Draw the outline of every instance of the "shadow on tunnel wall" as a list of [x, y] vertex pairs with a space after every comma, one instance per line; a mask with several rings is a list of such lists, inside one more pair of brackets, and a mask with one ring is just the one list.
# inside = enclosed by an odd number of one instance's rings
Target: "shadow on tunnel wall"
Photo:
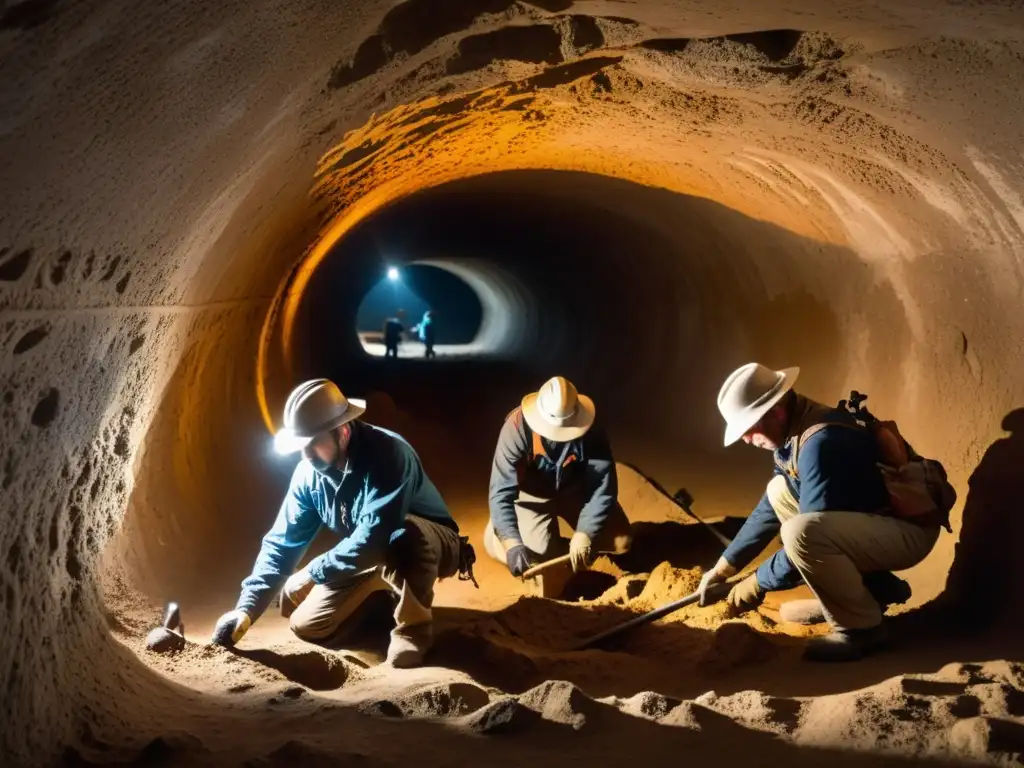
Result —
[[993, 442], [969, 478], [960, 534], [945, 591], [933, 606], [956, 626], [965, 630], [979, 630], [997, 627], [1021, 631], [1024, 627], [1024, 571], [1019, 563], [1024, 548], [1024, 408], [1018, 408], [1007, 414], [1000, 425], [1009, 435]]

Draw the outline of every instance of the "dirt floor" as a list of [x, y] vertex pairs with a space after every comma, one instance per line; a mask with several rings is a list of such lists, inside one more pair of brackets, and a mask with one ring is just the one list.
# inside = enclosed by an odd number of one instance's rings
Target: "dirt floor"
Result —
[[[145, 650], [144, 636], [160, 619], [159, 613], [141, 606], [120, 611], [114, 637], [168, 682], [185, 689], [185, 701], [215, 700], [222, 713], [208, 724], [198, 711], [138, 758], [157, 756], [171, 764], [213, 764], [245, 758], [252, 765], [318, 764], [348, 758], [375, 765], [392, 764], [383, 742], [424, 732], [395, 730], [401, 723], [444, 724], [445, 753], [426, 761], [438, 765], [485, 749], [498, 765], [516, 760], [503, 754], [508, 739], [522, 740], [536, 750], [553, 743], [613, 765], [663, 759], [667, 750], [686, 749], [694, 738], [724, 760], [742, 757], [744, 763], [814, 765], [830, 762], [884, 764], [884, 757], [1015, 765], [1024, 760], [1024, 661], [1018, 661], [1021, 641], [1004, 632], [983, 634], [956, 632], [947, 619], [913, 612], [890, 616], [896, 644], [888, 651], [857, 663], [829, 666], [801, 660], [804, 640], [827, 629], [780, 623], [777, 607], [785, 600], [808, 597], [805, 588], [772, 595], [761, 610], [733, 619], [724, 605], [692, 606], [589, 650], [572, 650], [581, 640], [694, 591], [702, 570], [661, 561], [648, 571], [637, 571], [660, 557], [656, 541], [675, 535], [674, 561], [705, 559], [716, 541], [630, 468], [620, 467], [624, 505], [636, 520], [655, 515], [669, 522], [639, 525], [636, 551], [614, 562], [604, 555], [569, 585], [565, 600], [541, 599], [532, 583], [514, 579], [499, 565], [484, 559], [476, 570], [483, 589], [451, 579], [440, 584], [436, 609], [437, 642], [424, 668], [397, 671], [382, 664], [387, 643], [386, 614], [365, 627], [352, 647], [323, 649], [293, 638], [284, 619], [271, 609], [232, 651], [207, 644], [211, 623], [185, 621], [186, 648], [170, 655]], [[252, 724], [244, 744], [216, 732], [225, 712]], [[330, 731], [355, 713], [361, 713], [359, 748]], [[76, 752], [83, 760], [113, 759], [123, 754], [109, 745], [93, 745]], [[629, 752], [597, 750], [613, 731], [615, 743], [629, 742]], [[269, 747], [294, 728], [289, 741]]]

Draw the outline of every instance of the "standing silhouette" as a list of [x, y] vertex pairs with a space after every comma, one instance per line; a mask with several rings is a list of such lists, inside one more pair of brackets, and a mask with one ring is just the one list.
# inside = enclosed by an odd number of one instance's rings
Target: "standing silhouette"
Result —
[[404, 310], [399, 309], [394, 316], [386, 319], [384, 324], [383, 335], [386, 350], [384, 356], [398, 358], [398, 347], [400, 343], [402, 334], [405, 330], [402, 321], [404, 314]]

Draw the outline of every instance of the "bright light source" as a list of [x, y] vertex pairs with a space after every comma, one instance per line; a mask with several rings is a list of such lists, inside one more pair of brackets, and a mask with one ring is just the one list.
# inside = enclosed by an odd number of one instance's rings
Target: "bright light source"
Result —
[[389, 280], [394, 281], [398, 280], [399, 276], [399, 272], [397, 268], [393, 267], [390, 267], [387, 272], [387, 276]]

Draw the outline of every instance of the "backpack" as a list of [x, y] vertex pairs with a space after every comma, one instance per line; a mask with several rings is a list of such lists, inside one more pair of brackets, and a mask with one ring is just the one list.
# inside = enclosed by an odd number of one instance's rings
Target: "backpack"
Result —
[[849, 400], [840, 400], [837, 408], [850, 414], [856, 419], [856, 426], [836, 421], [826, 421], [808, 428], [799, 437], [797, 447], [813, 434], [830, 425], [836, 425], [868, 430], [874, 439], [878, 454], [878, 465], [890, 497], [891, 511], [895, 517], [926, 526], [939, 525], [952, 532], [949, 515], [957, 499], [957, 493], [948, 480], [945, 468], [939, 461], [923, 457], [917, 453], [901, 434], [895, 422], [879, 420], [861, 405], [867, 396], [853, 390]]

